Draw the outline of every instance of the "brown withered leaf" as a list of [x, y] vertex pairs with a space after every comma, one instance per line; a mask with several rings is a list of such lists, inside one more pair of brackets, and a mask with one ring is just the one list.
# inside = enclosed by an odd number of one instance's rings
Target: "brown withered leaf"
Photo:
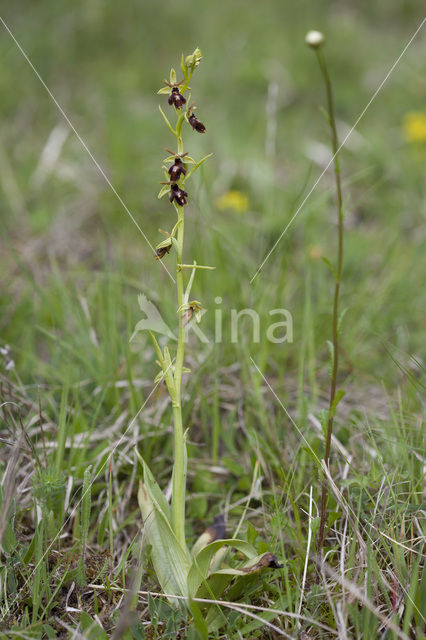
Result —
[[271, 568], [278, 569], [283, 568], [283, 564], [279, 563], [275, 555], [270, 552], [265, 552], [261, 557], [254, 565], [239, 568], [240, 570], [246, 573], [254, 573], [266, 568]]
[[192, 551], [193, 555], [195, 555], [203, 548], [217, 540], [222, 540], [226, 538], [225, 523], [223, 515], [218, 515], [220, 516], [215, 517], [212, 525], [209, 526], [200, 536], [197, 540]]

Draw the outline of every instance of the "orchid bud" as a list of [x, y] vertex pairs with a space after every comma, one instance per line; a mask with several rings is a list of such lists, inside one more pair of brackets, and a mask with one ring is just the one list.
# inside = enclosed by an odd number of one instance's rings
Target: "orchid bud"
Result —
[[205, 133], [206, 129], [205, 125], [192, 113], [189, 117], [188, 115], [188, 121], [192, 128], [196, 131], [200, 133]]
[[202, 59], [202, 55], [201, 50], [197, 47], [191, 55], [186, 56], [185, 61], [185, 65], [189, 68], [194, 69], [199, 66], [200, 63]]

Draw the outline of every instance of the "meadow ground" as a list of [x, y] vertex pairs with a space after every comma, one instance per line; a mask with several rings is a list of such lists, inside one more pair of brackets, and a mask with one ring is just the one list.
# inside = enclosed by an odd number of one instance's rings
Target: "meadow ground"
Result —
[[[185, 361], [193, 373], [185, 379], [184, 426], [189, 427], [187, 535], [194, 538], [222, 512], [230, 536], [242, 520], [239, 536], [276, 555], [284, 567], [248, 576], [241, 592], [225, 592], [227, 625], [210, 636], [224, 638], [423, 638], [426, 603], [424, 560], [424, 474], [426, 455], [422, 426], [424, 282], [425, 278], [426, 27], [422, 28], [393, 69], [340, 153], [345, 204], [345, 243], [339, 385], [346, 392], [337, 409], [330, 467], [327, 535], [322, 562], [316, 549], [324, 440], [320, 417], [328, 399], [333, 277], [322, 258], [335, 262], [337, 217], [332, 169], [324, 171], [331, 156], [323, 85], [314, 55], [303, 42], [307, 30], [319, 27], [327, 36], [325, 51], [332, 78], [340, 139], [349, 132], [424, 19], [420, 1], [337, 2], [300, 0], [252, 2], [100, 2], [96, 0], [61, 3], [24, 1], [4, 7], [0, 29], [0, 391], [0, 536], [0, 638], [198, 638], [196, 626], [156, 594], [159, 590], [142, 537], [142, 520], [136, 497], [140, 471], [134, 449], [143, 452], [162, 488], [167, 489], [173, 461], [171, 408], [165, 388], [152, 382], [158, 371], [150, 338], [141, 333], [129, 341], [141, 314], [137, 297], [142, 292], [157, 306], [168, 326], [176, 327], [175, 291], [161, 262], [154, 260], [148, 242], [158, 243], [158, 229], [171, 227], [172, 213], [167, 201], [157, 199], [164, 149], [173, 143], [156, 106], [165, 98], [156, 94], [171, 65], [178, 66], [180, 55], [200, 46], [205, 57], [191, 84], [208, 132], [190, 137], [191, 156], [213, 155], [196, 176], [187, 213], [185, 257], [217, 269], [198, 273], [194, 295], [207, 310], [200, 325], [208, 341], [191, 336]], [[276, 345], [267, 338], [273, 308], [291, 313], [293, 339]], [[8, 26], [112, 184], [107, 182], [4, 26]], [[232, 334], [232, 315], [247, 308], [259, 314], [259, 339], [253, 332], [253, 317], [239, 318], [238, 335]], [[124, 597], [131, 581], [140, 593], [132, 603]], [[282, 235], [261, 271], [257, 269]], [[88, 498], [82, 501], [85, 471]]]

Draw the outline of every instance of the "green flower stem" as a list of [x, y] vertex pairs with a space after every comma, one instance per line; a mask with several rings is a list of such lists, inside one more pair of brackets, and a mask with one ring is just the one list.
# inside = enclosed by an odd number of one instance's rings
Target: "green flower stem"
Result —
[[203, 265], [191, 264], [179, 264], [178, 266], [181, 268], [198, 269], [210, 270], [214, 270], [217, 268], [215, 267]]
[[[333, 356], [329, 403], [329, 408], [327, 429], [324, 462], [328, 469], [329, 463], [331, 441], [334, 418], [334, 403], [336, 394], [339, 357], [339, 334], [338, 329], [339, 299], [343, 262], [343, 239], [344, 225], [343, 204], [340, 169], [338, 154], [339, 146], [336, 125], [331, 81], [323, 54], [320, 48], [316, 48], [316, 52], [325, 84], [327, 97], [329, 120], [331, 132], [334, 168], [337, 198], [338, 218], [338, 246], [337, 265], [335, 273], [335, 286], [333, 302], [332, 336], [333, 350]], [[321, 551], [324, 539], [326, 519], [326, 508], [328, 489], [326, 474], [324, 474], [322, 489], [320, 513], [320, 524], [318, 538], [318, 551]]]
[[[189, 281], [189, 290], [193, 280], [195, 268], [191, 265], [183, 264], [184, 226], [184, 207], [174, 203], [178, 218], [177, 222], [170, 237], [176, 250], [176, 272], [177, 306], [179, 317], [179, 329], [178, 340], [174, 371], [172, 375], [164, 371], [167, 364], [171, 360], [168, 352], [163, 356], [154, 336], [153, 339], [172, 401], [174, 430], [174, 459], [172, 483], [171, 513], [173, 530], [182, 548], [186, 551], [185, 526], [186, 463], [185, 438], [182, 417], [182, 381], [185, 345], [185, 331], [182, 310], [185, 300], [183, 268], [194, 268]], [[182, 127], [185, 121], [186, 110], [175, 110], [176, 116], [176, 124], [174, 129], [160, 106], [159, 108], [162, 116], [169, 130], [177, 140], [177, 153], [180, 157], [184, 152], [182, 133]], [[189, 87], [189, 83], [196, 65], [185, 70], [184, 62], [182, 57], [181, 69], [184, 76], [184, 83], [180, 90], [183, 94]], [[171, 83], [175, 82], [176, 74], [171, 72]], [[180, 181], [180, 185], [183, 189], [187, 176]], [[201, 60], [201, 53], [197, 48], [194, 54], [198, 52]], [[210, 269], [203, 266], [199, 268]]]
[[191, 68], [188, 72], [187, 78], [181, 88], [181, 92], [184, 93], [189, 87], [189, 83], [191, 79], [194, 69], [195, 68]]
[[[172, 524], [176, 535], [183, 548], [186, 548], [185, 535], [185, 503], [186, 481], [185, 447], [182, 420], [182, 397], [181, 388], [183, 369], [185, 338], [182, 314], [179, 313], [179, 330], [174, 379], [176, 392], [176, 404], [173, 408], [174, 426], [174, 453], [175, 457], [173, 471], [172, 510]], [[184, 286], [182, 269], [180, 265], [182, 261], [184, 234], [184, 207], [177, 207], [179, 225], [177, 235], [176, 276], [178, 309], [184, 304]]]

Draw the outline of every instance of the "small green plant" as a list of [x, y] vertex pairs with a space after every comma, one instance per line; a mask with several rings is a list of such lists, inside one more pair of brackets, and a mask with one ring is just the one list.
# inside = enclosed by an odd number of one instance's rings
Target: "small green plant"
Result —
[[[342, 277], [343, 259], [344, 218], [340, 166], [338, 155], [339, 147], [334, 108], [332, 85], [322, 48], [324, 41], [324, 35], [318, 31], [310, 31], [306, 37], [306, 43], [315, 50], [324, 81], [326, 90], [328, 111], [327, 117], [331, 131], [332, 148], [337, 200], [338, 222], [338, 238], [337, 259], [335, 268], [326, 258], [325, 261], [335, 280], [333, 303], [332, 324], [332, 340], [329, 344], [331, 357], [331, 380], [328, 410], [322, 421], [325, 433], [325, 445], [324, 464], [328, 469], [334, 418], [337, 407], [345, 392], [337, 389], [337, 384], [339, 361], [339, 336], [340, 326], [343, 314], [339, 314], [339, 300]], [[322, 548], [324, 540], [327, 515], [327, 505], [328, 483], [325, 471], [324, 474], [321, 495], [319, 530], [317, 544], [319, 553]]]
[[[218, 607], [210, 603], [202, 610], [194, 598], [218, 599], [234, 578], [242, 578], [265, 567], [280, 567], [274, 555], [268, 552], [259, 555], [254, 547], [243, 539], [225, 539], [223, 519], [219, 518], [195, 543], [190, 551], [186, 542], [185, 522], [186, 476], [187, 472], [186, 433], [182, 419], [182, 375], [189, 370], [184, 367], [186, 326], [192, 321], [200, 321], [203, 309], [199, 301], [190, 298], [196, 270], [213, 268], [196, 264], [185, 264], [183, 255], [185, 210], [188, 200], [187, 184], [194, 173], [211, 154], [196, 162], [183, 148], [183, 127], [188, 124], [195, 133], [204, 133], [207, 129], [194, 113], [195, 107], [191, 102], [189, 83], [203, 56], [198, 48], [191, 55], [181, 58], [182, 79], [178, 81], [176, 72], [172, 67], [169, 79], [158, 93], [168, 95], [168, 103], [175, 113], [177, 122], [173, 126], [160, 106], [160, 112], [177, 145], [177, 151], [166, 150], [171, 154], [164, 160], [163, 170], [166, 179], [159, 193], [159, 199], [167, 194], [177, 216], [177, 220], [170, 233], [162, 231], [166, 238], [157, 245], [155, 257], [159, 260], [166, 258], [170, 252], [174, 251], [177, 296], [178, 332], [176, 352], [173, 358], [167, 346], [161, 348], [153, 330], [150, 331], [160, 367], [156, 382], [164, 380], [169, 393], [173, 410], [174, 430], [174, 460], [170, 506], [142, 456], [138, 453], [143, 469], [143, 480], [140, 484], [138, 499], [145, 527], [145, 535], [151, 547], [151, 558], [158, 581], [173, 607], [180, 607], [186, 602], [193, 616], [195, 625], [203, 638], [207, 638], [208, 630], [219, 627], [227, 621]], [[238, 567], [231, 567], [224, 562], [231, 546], [246, 558]], [[158, 322], [156, 332], [170, 336], [170, 331]], [[136, 331], [153, 327], [143, 320], [136, 327]], [[147, 311], [149, 304], [144, 297], [140, 297], [141, 309]], [[188, 268], [191, 272], [186, 284], [183, 274]]]

